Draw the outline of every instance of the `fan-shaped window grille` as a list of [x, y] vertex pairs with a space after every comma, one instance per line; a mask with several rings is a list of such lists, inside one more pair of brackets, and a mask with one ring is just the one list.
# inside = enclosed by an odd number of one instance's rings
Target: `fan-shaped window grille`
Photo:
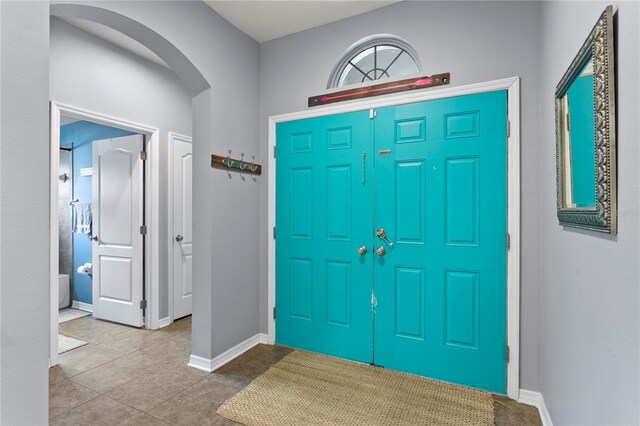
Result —
[[390, 34], [382, 34], [364, 38], [347, 49], [333, 68], [326, 88], [333, 88], [397, 77], [404, 75], [415, 74], [422, 70], [417, 53], [405, 40]]

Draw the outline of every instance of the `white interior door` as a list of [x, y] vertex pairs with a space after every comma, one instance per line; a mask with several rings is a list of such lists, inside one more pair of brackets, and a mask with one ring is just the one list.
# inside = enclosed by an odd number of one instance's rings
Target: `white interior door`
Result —
[[93, 142], [93, 248], [93, 316], [98, 318], [139, 327], [143, 325], [143, 312], [141, 308], [141, 302], [143, 298], [143, 236], [140, 231], [143, 221], [143, 165], [139, 155], [143, 148], [143, 138], [140, 134], [112, 139], [101, 140]]
[[173, 298], [174, 302], [173, 319], [192, 314], [192, 174], [192, 144], [183, 139], [174, 138], [172, 155], [173, 169], [173, 260]]

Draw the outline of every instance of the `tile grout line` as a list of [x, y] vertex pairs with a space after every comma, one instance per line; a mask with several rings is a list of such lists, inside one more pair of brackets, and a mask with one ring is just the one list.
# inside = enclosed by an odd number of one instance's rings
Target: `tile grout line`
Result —
[[[94, 343], [94, 344], [103, 346], [117, 351], [119, 349], [114, 349], [108, 346], [89, 338], [85, 336], [81, 336], [74, 333], [70, 333], [69, 331], [60, 331], [60, 329], [58, 326], [58, 334], [67, 334], [67, 337], [73, 337], [81, 340], [85, 340], [90, 343]], [[123, 328], [122, 330], [116, 333], [113, 337], [117, 339], [123, 334], [126, 334], [130, 329], [126, 328]], [[95, 318], [90, 321], [97, 321]], [[131, 329], [132, 331], [137, 329]], [[86, 316], [82, 318], [87, 318]], [[81, 317], [77, 319], [82, 319]], [[88, 317], [91, 318], [93, 317]], [[77, 333], [80, 334], [82, 333]]]
[[[84, 385], [74, 381], [70, 379], [63, 379], [74, 383], [97, 394], [86, 401], [82, 403], [67, 409], [53, 417], [49, 419], [50, 421], [60, 416], [84, 405], [102, 396], [110, 400], [115, 402], [126, 406], [144, 415], [148, 415], [163, 422], [169, 424], [173, 424], [161, 419], [156, 417], [148, 413], [130, 405], [125, 402], [120, 401], [105, 394], [115, 389], [128, 383], [118, 386], [105, 392], [98, 391], [88, 387]], [[152, 408], [172, 398], [200, 381], [198, 380], [183, 390], [154, 406], [150, 408]], [[204, 376], [203, 379], [208, 376]], [[139, 378], [140, 376], [135, 377]]]
[[[72, 407], [64, 411], [49, 419], [49, 422], [54, 419], [72, 410], [82, 406], [83, 405], [101, 396], [105, 396], [103, 394], [99, 392], [82, 385], [76, 382], [73, 382], [73, 383], [85, 388], [95, 393], [97, 393], [97, 395], [82, 403]], [[66, 379], [66, 380], [71, 381], [70, 379]]]
[[[124, 355], [112, 359], [101, 364], [95, 366], [83, 371], [68, 377], [69, 380], [80, 375], [96, 369], [118, 360], [120, 360], [128, 356], [133, 355], [154, 344], [158, 342], [154, 342], [140, 348], [130, 353], [125, 353], [117, 349], [115, 349], [103, 344], [91, 341], [90, 340], [88, 345], [84, 345], [76, 349], [86, 348], [90, 345], [96, 345], [101, 347], [107, 349], [117, 352]], [[74, 335], [70, 337], [75, 337]]]
[[[188, 390], [198, 384], [202, 382], [213, 374], [215, 372], [210, 372], [193, 383], [189, 385], [184, 389], [175, 394], [150, 408], [151, 410], [157, 407], [175, 397], [186, 392]], [[152, 414], [148, 411], [144, 413], [168, 424], [174, 425], [175, 424], [156, 416]]]
[[189, 385], [184, 389], [175, 394], [163, 401], [153, 406], [152, 408], [154, 408], [175, 397], [185, 392], [189, 389], [203, 381], [213, 373], [211, 372], [204, 376], [203, 376], [198, 380]]
[[140, 375], [132, 376], [130, 380], [117, 386], [107, 390], [103, 392], [90, 388], [87, 386], [73, 379], [81, 375], [94, 370], [100, 367], [106, 366], [108, 364], [117, 360], [117, 359], [104, 364], [103, 364], [92, 369], [86, 371], [77, 375], [73, 376], [69, 379], [75, 383], [79, 384], [104, 395], [109, 392], [115, 389], [125, 385], [147, 373], [149, 371], [144, 371], [139, 374]]
[[[137, 412], [144, 415], [149, 415], [149, 414], [129, 405], [122, 402], [109, 397], [105, 394], [93, 391], [100, 394], [80, 404], [61, 413], [49, 419], [50, 421], [62, 415], [80, 407], [102, 396], [114, 402], [125, 406], [132, 409]], [[163, 421], [165, 420], [159, 419], [159, 420]], [[152, 417], [156, 418], [153, 415]]]
[[[104, 362], [98, 365], [96, 365], [88, 369], [72, 375], [68, 377], [69, 380], [81, 374], [88, 372], [112, 362], [120, 359], [125, 357], [129, 355], [117, 350], [109, 348], [103, 345], [96, 343], [92, 342], [88, 345], [85, 345], [75, 349], [79, 349], [88, 348], [91, 344], [101, 346], [104, 348], [118, 352], [122, 354], [124, 354], [123, 355]], [[60, 366], [60, 363], [56, 364]], [[72, 351], [67, 352], [68, 353]]]
[[[86, 340], [89, 344], [77, 349], [87, 348], [93, 345], [113, 351], [121, 355], [73, 375], [59, 379], [52, 383], [58, 383], [65, 380], [77, 385], [96, 394], [83, 403], [73, 406], [50, 418], [49, 421], [59, 417], [88, 403], [102, 396], [110, 400], [130, 408], [143, 415], [147, 415], [164, 423], [172, 424], [168, 422], [130, 405], [107, 395], [107, 393], [132, 382], [152, 370], [160, 368], [170, 368], [178, 371], [180, 368], [168, 363], [161, 362], [152, 368], [141, 373], [125, 383], [103, 392], [103, 391], [96, 390], [74, 380], [78, 376], [123, 359], [128, 356], [145, 356], [140, 352], [149, 347], [157, 344], [164, 338], [169, 339], [173, 339], [180, 335], [189, 331], [188, 328], [177, 332], [161, 336], [158, 340], [152, 340], [146, 344], [130, 353], [126, 353], [120, 350], [84, 337], [68, 333], [70, 337]], [[205, 379], [208, 375], [197, 378], [188, 386], [149, 408], [150, 410], [174, 397], [195, 385]], [[117, 339], [124, 331], [113, 336]], [[52, 386], [50, 382], [49, 388]]]
[[[89, 401], [94, 399], [101, 395], [107, 397], [106, 392], [108, 392], [132, 381], [146, 373], [146, 371], [137, 376], [133, 377], [127, 382], [114, 388], [108, 390], [104, 392], [91, 388], [73, 379], [85, 373], [87, 373], [96, 369], [102, 367], [133, 354], [145, 348], [141, 348], [129, 354], [128, 354], [112, 359], [101, 364], [95, 366], [86, 370], [62, 379], [63, 380], [67, 380], [73, 383], [90, 390], [98, 394], [98, 395], [83, 403], [76, 406], [70, 408], [55, 416], [56, 417], [82, 405]], [[99, 343], [91, 342], [91, 344], [97, 345], [117, 352], [122, 353], [121, 351], [114, 349], [108, 347]]]
[[[105, 394], [103, 394], [104, 397], [110, 400], [123, 405], [132, 409], [144, 415], [150, 415], [146, 412], [123, 402], [113, 398]], [[155, 418], [156, 417], [152, 416], [150, 417], [154, 417]], [[158, 419], [161, 420], [163, 419]]]
[[[148, 410], [151, 410], [156, 407], [164, 403], [198, 383], [202, 380], [209, 376], [204, 376], [199, 380], [197, 380], [193, 383], [189, 385], [185, 388], [181, 390], [167, 398], [150, 407]], [[147, 411], [143, 411], [124, 402], [108, 396], [108, 395], [104, 394], [104, 396], [118, 402], [142, 412], [146, 414], [150, 415], [155, 418], [155, 416], [153, 416]], [[111, 390], [114, 390], [127, 384], [124, 384], [118, 387]]]

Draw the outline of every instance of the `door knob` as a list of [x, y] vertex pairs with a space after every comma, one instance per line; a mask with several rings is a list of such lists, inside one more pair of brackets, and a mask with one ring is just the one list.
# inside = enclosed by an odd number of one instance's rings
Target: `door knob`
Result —
[[367, 253], [367, 249], [366, 246], [362, 246], [357, 249], [357, 253], [360, 255], [365, 255]]
[[183, 241], [184, 237], [180, 235], [176, 235], [175, 239], [178, 243], [179, 242]]
[[88, 238], [93, 241], [98, 241], [99, 239], [100, 238], [96, 235], [93, 236]]
[[377, 248], [376, 251], [377, 255], [382, 257], [383, 256], [386, 254], [386, 249], [383, 247], [381, 246]]
[[385, 230], [381, 228], [376, 230], [376, 235], [381, 239], [385, 241], [389, 246], [389, 247], [393, 247], [394, 244], [388, 237]]

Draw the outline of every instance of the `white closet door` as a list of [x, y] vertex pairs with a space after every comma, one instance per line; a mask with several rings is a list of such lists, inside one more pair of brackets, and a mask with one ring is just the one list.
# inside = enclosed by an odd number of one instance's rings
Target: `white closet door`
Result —
[[192, 145], [185, 140], [174, 138], [172, 155], [173, 167], [173, 256], [173, 302], [174, 306], [173, 313], [173, 319], [192, 314], [192, 190]]
[[143, 165], [139, 155], [143, 148], [143, 138], [140, 134], [118, 138], [95, 141], [93, 145], [93, 245], [93, 315], [98, 318], [138, 327], [143, 326], [143, 312], [141, 302], [143, 298], [143, 236], [140, 231], [143, 221]]

